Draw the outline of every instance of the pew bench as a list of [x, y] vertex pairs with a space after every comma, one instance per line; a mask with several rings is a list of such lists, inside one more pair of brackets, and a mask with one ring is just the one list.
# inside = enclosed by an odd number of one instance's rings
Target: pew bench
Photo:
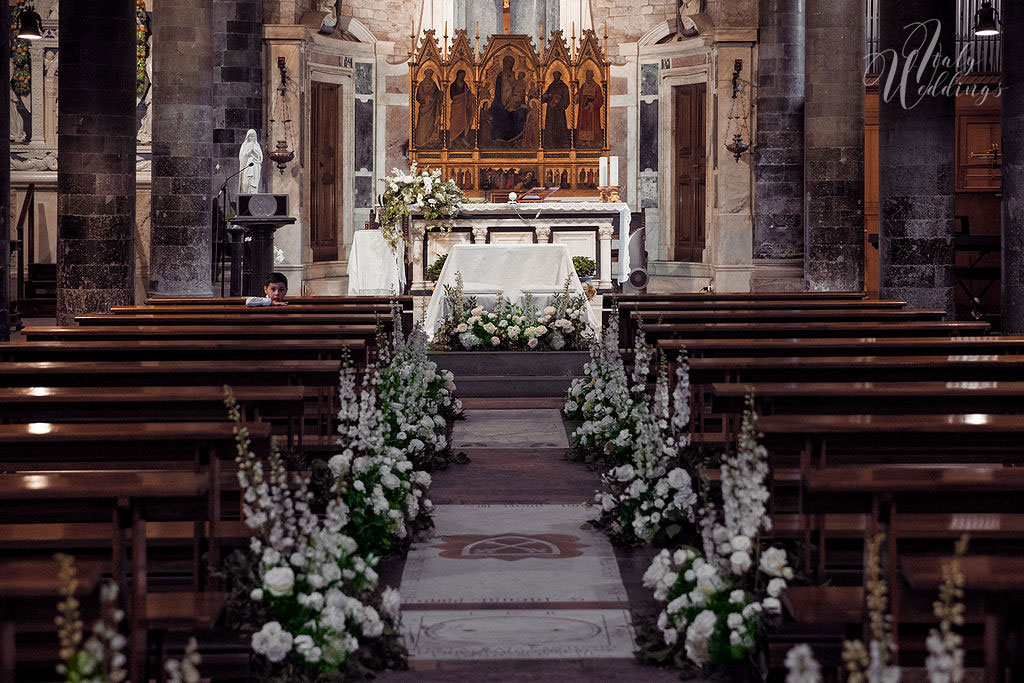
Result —
[[357, 365], [365, 362], [366, 341], [362, 339], [327, 340], [323, 339], [275, 339], [271, 346], [262, 339], [192, 340], [155, 339], [107, 341], [62, 341], [0, 342], [0, 361], [52, 361], [89, 360], [93, 361], [156, 360], [238, 360], [257, 361], [284, 360], [341, 360], [347, 352]]
[[881, 323], [848, 321], [850, 322], [776, 322], [764, 323], [742, 322], [694, 323], [690, 324], [660, 323], [645, 324], [644, 329], [648, 343], [658, 342], [662, 339], [719, 339], [726, 338], [769, 339], [773, 338], [850, 337], [867, 336], [874, 337], [943, 336], [984, 335], [989, 331], [990, 325], [985, 322], [910, 321]]
[[[384, 304], [388, 305], [392, 302], [396, 302], [406, 310], [412, 310], [414, 299], [409, 295], [388, 296], [384, 295], [364, 295], [362, 296], [291, 296], [287, 298], [289, 305], [318, 305], [347, 304]], [[146, 299], [145, 306], [170, 306], [183, 305], [206, 306], [231, 305], [244, 307], [247, 297], [171, 297], [165, 298], [154, 297]]]
[[737, 338], [723, 339], [657, 339], [657, 345], [672, 361], [684, 350], [689, 358], [719, 357], [790, 356], [917, 355], [1016, 354], [1024, 354], [1024, 336], [923, 336], [917, 337], [786, 338], [750, 339]]
[[215, 325], [176, 326], [166, 325], [131, 325], [104, 327], [25, 326], [21, 334], [27, 341], [118, 340], [189, 340], [193, 341], [250, 340], [257, 340], [268, 344], [281, 339], [313, 339], [336, 340], [358, 339], [370, 346], [375, 344], [378, 328], [374, 325], [238, 325], [223, 323]]

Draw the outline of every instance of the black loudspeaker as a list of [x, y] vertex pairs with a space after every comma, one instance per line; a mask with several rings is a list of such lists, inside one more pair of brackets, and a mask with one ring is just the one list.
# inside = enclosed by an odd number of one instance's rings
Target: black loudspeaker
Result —
[[258, 194], [238, 194], [237, 199], [237, 216], [259, 218], [289, 216], [288, 194], [272, 194], [260, 193]]
[[623, 292], [635, 293], [646, 288], [649, 282], [649, 276], [646, 269], [645, 227], [640, 227], [630, 234], [627, 245], [629, 257], [630, 271], [627, 278], [627, 282], [623, 284]]

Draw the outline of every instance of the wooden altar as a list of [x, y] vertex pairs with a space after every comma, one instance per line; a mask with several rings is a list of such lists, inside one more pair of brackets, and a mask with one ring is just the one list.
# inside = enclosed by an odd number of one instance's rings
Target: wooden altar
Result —
[[613, 269], [612, 252], [615, 241], [624, 245], [630, 222], [630, 209], [626, 203], [603, 203], [591, 202], [542, 202], [523, 204], [471, 203], [464, 205], [450, 232], [436, 230], [424, 231], [425, 222], [420, 215], [411, 217], [411, 248], [406, 256], [411, 266], [411, 294], [428, 295], [434, 284], [426, 279], [426, 270], [441, 253], [447, 254], [455, 244], [506, 244], [559, 243], [567, 245], [570, 256], [585, 256], [595, 260], [597, 267], [596, 289], [605, 294], [613, 289], [613, 280], [623, 282], [628, 274], [627, 253], [620, 249], [618, 262]]
[[570, 37], [568, 44], [561, 30], [550, 32], [550, 40], [537, 51], [530, 36], [503, 34], [489, 35], [481, 53], [479, 35], [471, 46], [466, 30], [458, 29], [450, 44], [447, 29], [440, 44], [433, 29], [424, 33], [410, 60], [410, 160], [423, 167], [441, 168], [444, 178], [455, 180], [471, 197], [489, 197], [494, 191], [527, 190], [536, 186], [560, 187], [559, 196], [595, 195], [598, 183], [598, 158], [608, 154], [608, 93], [609, 63], [595, 33], [591, 29]]

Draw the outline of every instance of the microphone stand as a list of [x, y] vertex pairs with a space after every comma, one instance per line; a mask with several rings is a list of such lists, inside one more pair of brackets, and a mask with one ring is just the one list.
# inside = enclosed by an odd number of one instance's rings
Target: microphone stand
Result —
[[219, 190], [218, 195], [221, 205], [221, 217], [218, 234], [218, 246], [220, 254], [219, 261], [220, 262], [219, 277], [221, 284], [221, 296], [224, 297], [224, 289], [225, 281], [224, 276], [226, 251], [224, 248], [224, 242], [226, 234], [227, 219], [226, 216], [227, 194], [226, 189], [229, 182], [241, 174], [242, 172], [255, 165], [255, 161], [250, 161], [247, 165], [241, 168], [235, 173], [227, 177]]

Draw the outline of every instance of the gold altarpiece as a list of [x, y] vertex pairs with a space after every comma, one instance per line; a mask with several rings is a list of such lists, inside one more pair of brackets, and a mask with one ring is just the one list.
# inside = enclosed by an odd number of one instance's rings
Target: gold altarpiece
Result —
[[450, 45], [447, 34], [440, 45], [433, 30], [427, 30], [410, 60], [410, 159], [422, 168], [441, 168], [445, 178], [453, 179], [471, 196], [477, 197], [541, 187], [560, 187], [559, 195], [579, 196], [597, 194], [599, 157], [608, 154], [608, 82], [610, 65], [594, 31], [586, 30], [578, 39], [573, 35], [568, 46], [561, 30], [551, 32], [548, 44], [538, 53], [530, 35], [491, 34], [481, 52], [478, 37], [472, 44], [465, 30], [459, 29]]

